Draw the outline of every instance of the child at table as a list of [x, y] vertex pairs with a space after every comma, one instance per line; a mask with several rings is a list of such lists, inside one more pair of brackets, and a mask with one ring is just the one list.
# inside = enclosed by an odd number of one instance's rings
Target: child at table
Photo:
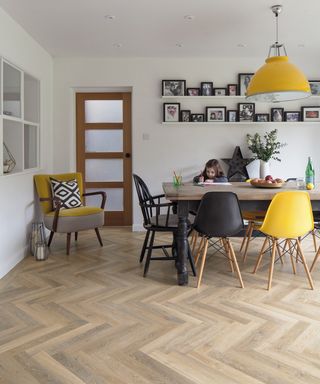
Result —
[[208, 160], [203, 171], [199, 175], [194, 177], [193, 182], [197, 183], [202, 182], [213, 182], [211, 183], [218, 182], [228, 182], [228, 180], [223, 171], [217, 159], [211, 159], [209, 160]]

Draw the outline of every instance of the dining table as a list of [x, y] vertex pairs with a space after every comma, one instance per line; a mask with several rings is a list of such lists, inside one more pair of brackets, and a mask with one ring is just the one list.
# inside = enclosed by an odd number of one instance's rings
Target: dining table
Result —
[[[188, 271], [187, 267], [188, 243], [188, 232], [189, 228], [188, 221], [189, 211], [196, 208], [203, 196], [208, 192], [232, 192], [236, 194], [238, 198], [241, 210], [251, 211], [262, 210], [266, 211], [274, 195], [279, 192], [286, 191], [299, 191], [296, 182], [288, 182], [283, 184], [281, 188], [277, 188], [269, 187], [270, 188], [254, 187], [248, 182], [213, 183], [209, 185], [197, 184], [190, 182], [183, 183], [177, 187], [171, 182], [162, 182], [163, 189], [166, 199], [177, 204], [178, 225], [176, 237], [177, 253], [176, 267], [177, 269], [177, 280], [179, 285], [188, 285]], [[309, 193], [313, 211], [320, 211], [320, 184], [317, 183], [314, 189], [306, 191]]]

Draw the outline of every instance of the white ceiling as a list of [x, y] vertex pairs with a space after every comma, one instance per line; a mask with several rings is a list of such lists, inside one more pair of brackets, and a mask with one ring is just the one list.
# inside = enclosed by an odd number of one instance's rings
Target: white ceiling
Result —
[[[0, 6], [48, 51], [54, 56], [59, 57], [199, 57], [247, 57], [251, 56], [266, 57], [269, 45], [275, 41], [275, 19], [270, 9], [271, 5], [277, 4], [277, 0], [96, 0], [0, 0]], [[318, 54], [320, 39], [318, 20], [320, 12], [320, 0], [280, 0], [284, 8], [279, 20], [280, 41], [285, 43], [289, 55], [311, 55]], [[193, 15], [194, 19], [191, 23], [184, 19], [184, 15]], [[107, 21], [104, 15], [115, 15], [115, 20]], [[116, 44], [121, 44], [121, 47], [115, 47]], [[238, 47], [242, 43], [246, 47]], [[181, 43], [183, 47], [177, 45]]]

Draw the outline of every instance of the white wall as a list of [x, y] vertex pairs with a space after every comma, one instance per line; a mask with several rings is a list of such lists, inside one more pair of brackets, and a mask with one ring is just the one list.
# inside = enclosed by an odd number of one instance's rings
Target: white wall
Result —
[[[36, 42], [14, 21], [0, 8], [0, 55], [4, 57], [22, 69], [41, 80], [41, 141], [42, 145], [41, 158], [41, 163], [42, 171], [52, 170], [52, 82], [53, 66], [51, 56]], [[30, 230], [30, 224], [33, 220], [35, 211], [34, 206], [34, 198], [33, 175], [32, 173], [21, 175], [11, 175], [0, 177], [0, 278], [4, 275], [12, 268], [27, 254], [28, 238]]]
[[[213, 81], [215, 87], [224, 87], [229, 83], [237, 83], [237, 73], [254, 72], [262, 63], [264, 59], [200, 59], [78, 59], [54, 59], [54, 171], [61, 172], [75, 169], [75, 115], [73, 87], [133, 87], [133, 171], [143, 177], [154, 192], [161, 192], [161, 182], [165, 180], [171, 181], [173, 169], [182, 171], [184, 180], [189, 179], [200, 170], [209, 158], [222, 158], [232, 156], [235, 145], [240, 145], [244, 156], [249, 156], [245, 139], [246, 133], [263, 132], [273, 129], [271, 125], [264, 126], [251, 124], [245, 125], [207, 125], [181, 126], [161, 125], [162, 117], [161, 79], [187, 79], [187, 87], [198, 87], [201, 81]], [[289, 144], [281, 152], [282, 163], [272, 163], [272, 175], [283, 178], [299, 176], [303, 176], [307, 161], [307, 156], [312, 156], [319, 181], [320, 152], [316, 148], [320, 138], [320, 125], [298, 124], [277, 126], [279, 139]], [[292, 61], [302, 68], [310, 79], [320, 79], [319, 63], [311, 60], [304, 62], [298, 58], [291, 57]], [[284, 106], [286, 110], [297, 110], [302, 105], [320, 105], [320, 100], [314, 99], [306, 101], [273, 106]], [[182, 109], [191, 109], [195, 112], [204, 112], [205, 103], [194, 101], [190, 105], [183, 101], [181, 105]], [[211, 101], [212, 105], [227, 105], [228, 109], [236, 109], [238, 99]], [[134, 228], [139, 228], [141, 221], [139, 207], [134, 203]], [[256, 112], [269, 112], [271, 105], [256, 105]], [[144, 141], [142, 137], [143, 133], [150, 134], [150, 140]], [[133, 195], [136, 203], [135, 191]]]

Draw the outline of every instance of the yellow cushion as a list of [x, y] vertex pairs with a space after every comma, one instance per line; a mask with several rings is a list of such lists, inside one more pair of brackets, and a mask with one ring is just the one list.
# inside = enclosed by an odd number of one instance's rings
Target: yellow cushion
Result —
[[[67, 173], [65, 174], [43, 174], [35, 175], [34, 178], [36, 188], [39, 198], [52, 198], [51, 186], [50, 181], [50, 177], [57, 179], [55, 180], [66, 181], [76, 179], [78, 183], [81, 199], [84, 205], [84, 200], [82, 196], [83, 192], [83, 188], [82, 175], [81, 173]], [[47, 202], [41, 202], [41, 206], [44, 213], [46, 214], [53, 209], [51, 200]]]
[[[84, 206], [82, 207], [72, 208], [68, 209], [64, 209], [60, 210], [59, 215], [59, 216], [63, 217], [82, 216], [91, 215], [96, 214], [104, 210], [101, 209], [101, 208], [89, 206]], [[48, 216], [54, 216], [55, 213], [56, 212], [52, 211], [46, 214]]]

